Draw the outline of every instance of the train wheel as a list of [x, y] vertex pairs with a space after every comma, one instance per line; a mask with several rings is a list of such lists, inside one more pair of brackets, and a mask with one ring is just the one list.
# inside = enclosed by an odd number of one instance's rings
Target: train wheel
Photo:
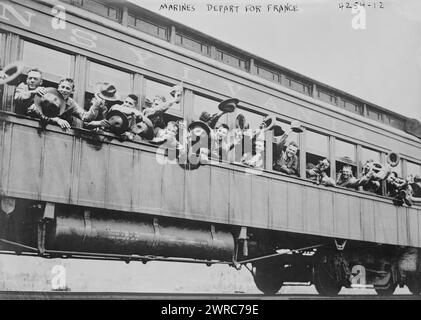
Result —
[[336, 296], [341, 291], [342, 285], [337, 279], [336, 273], [333, 264], [330, 264], [329, 261], [325, 262], [321, 261], [321, 262], [314, 266], [313, 273], [313, 283], [317, 291], [320, 295], [327, 296]]
[[262, 292], [267, 295], [273, 295], [277, 293], [283, 285], [282, 270], [280, 264], [266, 263], [259, 263], [254, 266], [255, 270], [253, 274], [255, 283], [258, 289]]
[[414, 295], [420, 295], [421, 291], [421, 279], [420, 277], [412, 276], [410, 277], [408, 277], [407, 280], [406, 284], [410, 292]]

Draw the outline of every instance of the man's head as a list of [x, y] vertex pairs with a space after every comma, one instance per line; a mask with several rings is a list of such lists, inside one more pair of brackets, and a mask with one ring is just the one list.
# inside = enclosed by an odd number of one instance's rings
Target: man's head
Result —
[[288, 145], [286, 150], [286, 154], [288, 158], [290, 158], [296, 155], [298, 151], [298, 145], [293, 141], [291, 141]]
[[353, 176], [352, 170], [351, 166], [344, 166], [342, 169], [342, 174], [343, 178], [347, 179]]
[[260, 139], [257, 139], [255, 143], [255, 148], [256, 154], [263, 153], [264, 151], [264, 140]]
[[133, 108], [135, 108], [137, 104], [138, 100], [137, 96], [133, 94], [129, 94], [124, 100], [123, 102], [123, 106]]
[[58, 86], [58, 90], [65, 100], [66, 100], [73, 94], [75, 83], [74, 85], [74, 80], [71, 78], [64, 78], [62, 79], [61, 79]]
[[178, 126], [177, 122], [173, 121], [169, 121], [166, 127], [165, 132], [165, 133], [169, 135], [176, 136], [176, 135], [178, 131]]
[[162, 103], [166, 102], [166, 98], [163, 96], [156, 95], [153, 100], [152, 105], [153, 106], [157, 106]]
[[43, 80], [42, 79], [42, 73], [39, 69], [33, 68], [35, 69], [30, 69], [28, 72], [26, 83], [28, 86], [29, 90], [34, 90], [41, 85], [42, 85]]
[[226, 124], [222, 124], [217, 128], [216, 135], [218, 140], [223, 140], [228, 134], [229, 128]]
[[324, 171], [328, 169], [330, 165], [329, 161], [328, 159], [324, 159], [319, 161], [318, 166], [320, 171]]

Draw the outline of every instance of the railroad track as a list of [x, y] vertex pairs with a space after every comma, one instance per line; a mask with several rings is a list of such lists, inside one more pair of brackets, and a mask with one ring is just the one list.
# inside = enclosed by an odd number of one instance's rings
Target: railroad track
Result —
[[421, 300], [421, 296], [405, 295], [395, 295], [387, 297], [383, 297], [375, 295], [339, 295], [335, 297], [327, 297], [311, 294], [281, 294], [270, 296], [255, 294], [203, 294], [183, 293], [179, 294], [173, 293], [134, 293], [112, 292], [74, 292], [52, 291], [47, 292], [33, 291], [0, 291], [0, 300], [262, 300], [352, 300]]

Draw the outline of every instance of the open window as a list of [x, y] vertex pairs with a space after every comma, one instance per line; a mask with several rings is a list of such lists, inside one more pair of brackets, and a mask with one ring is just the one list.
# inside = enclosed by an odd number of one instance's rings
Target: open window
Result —
[[[71, 77], [74, 63], [74, 56], [57, 50], [52, 49], [27, 41], [23, 41], [23, 49], [22, 58], [24, 66], [23, 74], [18, 77], [14, 84], [23, 86], [24, 88], [27, 83], [28, 72], [32, 71], [37, 76], [35, 77], [42, 78], [42, 83], [38, 86], [58, 88], [59, 79], [67, 77]], [[30, 99], [28, 100], [14, 101], [13, 110], [17, 113], [22, 114], [26, 114], [27, 108], [34, 102]], [[48, 59], [43, 59], [40, 57], [48, 57]], [[33, 71], [35, 68], [39, 71]]]
[[421, 198], [421, 165], [411, 162], [407, 161], [407, 166], [406, 164], [407, 170], [407, 177], [409, 178], [410, 184], [412, 188], [413, 194], [414, 197]]
[[[371, 162], [372, 161], [376, 163], [381, 163], [381, 153], [377, 151], [368, 148], [362, 147], [361, 150], [361, 155], [359, 161], [359, 165], [362, 171], [363, 166], [369, 161]], [[380, 188], [374, 193], [381, 195], [382, 195], [382, 188]]]
[[276, 171], [280, 171], [279, 164], [280, 159], [287, 148], [291, 143], [295, 143], [297, 147], [297, 151], [296, 155], [297, 159], [297, 171], [296, 175], [299, 176], [300, 170], [299, 171], [300, 165], [299, 161], [300, 157], [300, 151], [301, 147], [299, 143], [300, 143], [299, 133], [295, 132], [290, 132], [284, 141], [284, 133], [289, 132], [291, 127], [290, 123], [283, 122], [282, 120], [277, 120], [277, 126], [283, 129], [280, 131], [276, 128], [274, 128], [272, 134], [273, 138], [272, 145], [272, 165], [273, 163], [272, 169]]
[[[307, 130], [305, 138], [306, 162], [306, 169], [310, 169], [317, 165], [321, 160], [325, 159], [329, 159], [329, 137], [325, 135], [320, 134], [313, 131]], [[330, 177], [330, 172], [331, 172], [330, 168], [324, 172]]]
[[[201, 95], [196, 94], [194, 95], [193, 108], [193, 120], [199, 120], [200, 116], [205, 112], [209, 113], [211, 116], [220, 112], [218, 108], [220, 101], [209, 98]], [[228, 122], [228, 116], [229, 115], [225, 114], [217, 121], [216, 128], [219, 124], [223, 123], [227, 124]]]
[[[24, 41], [23, 48], [23, 61], [25, 68], [25, 76], [29, 69], [34, 68], [40, 69], [43, 74], [43, 87], [57, 87], [58, 83], [61, 78], [72, 76], [72, 72], [74, 60], [74, 56], [68, 54], [26, 41]], [[48, 59], [43, 59], [40, 57], [48, 57]]]
[[350, 166], [352, 171], [353, 176], [357, 178], [357, 174], [356, 151], [356, 145], [337, 139], [335, 141], [335, 171], [337, 176], [341, 171], [344, 166]]
[[[129, 94], [133, 92], [133, 74], [114, 68], [109, 67], [89, 60], [87, 79], [87, 90], [85, 94], [85, 109], [89, 108], [91, 101], [95, 93], [98, 92], [101, 83], [106, 82], [113, 84], [116, 88], [117, 92], [122, 100]], [[111, 108], [111, 105], [107, 106]]]
[[[164, 97], [166, 102], [173, 99], [170, 93], [174, 84], [165, 83], [150, 79], [146, 79], [145, 93], [143, 99], [144, 103], [142, 107], [143, 109], [147, 103], [149, 106], [156, 96]], [[172, 106], [164, 113], [163, 118], [165, 123], [168, 123], [170, 121], [175, 121], [183, 119], [182, 110], [182, 100], [180, 102]]]
[[[265, 117], [265, 115], [257, 112], [248, 110], [243, 107], [238, 107], [234, 113], [234, 117], [235, 121], [234, 128], [229, 128], [236, 130], [238, 125], [243, 130], [243, 137], [242, 142], [235, 147], [234, 162], [240, 162], [245, 154], [253, 155], [253, 151], [257, 151], [253, 147], [252, 132], [254, 129], [258, 129]], [[265, 152], [262, 152], [262, 162], [264, 168], [265, 158]], [[265, 148], [265, 146], [262, 147]]]

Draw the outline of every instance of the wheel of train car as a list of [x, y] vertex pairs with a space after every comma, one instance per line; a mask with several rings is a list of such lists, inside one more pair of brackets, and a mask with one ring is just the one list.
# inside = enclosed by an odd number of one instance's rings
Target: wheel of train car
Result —
[[282, 268], [279, 264], [271, 263], [260, 263], [254, 265], [255, 269], [253, 274], [255, 283], [258, 289], [262, 292], [267, 295], [273, 295], [277, 293], [281, 288], [283, 284], [282, 272]]
[[331, 264], [328, 259], [326, 262], [322, 261], [315, 265], [313, 269], [313, 283], [317, 291], [320, 295], [327, 296], [336, 296], [341, 291], [342, 285], [337, 279], [336, 272], [333, 264]]
[[421, 277], [413, 276], [408, 276], [407, 279], [406, 284], [410, 292], [414, 295], [420, 295], [421, 291]]

